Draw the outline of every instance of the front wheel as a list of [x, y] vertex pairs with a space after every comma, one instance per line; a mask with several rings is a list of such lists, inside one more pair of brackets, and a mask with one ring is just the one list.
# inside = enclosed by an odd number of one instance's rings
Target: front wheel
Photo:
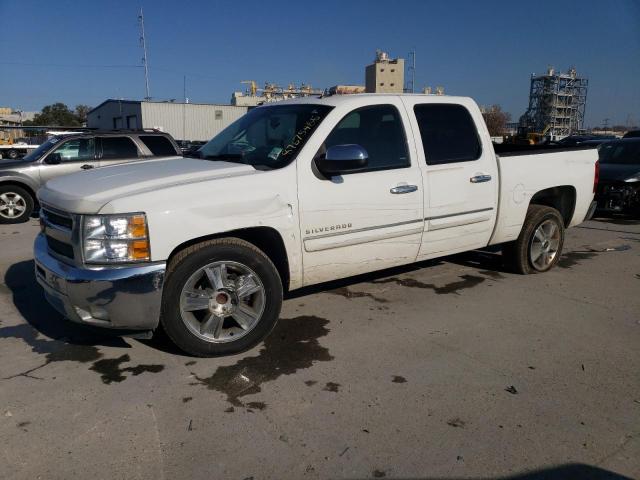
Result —
[[224, 238], [204, 242], [185, 249], [172, 259], [167, 269], [167, 277], [164, 288], [161, 324], [170, 338], [179, 348], [193, 355], [207, 357], [241, 352], [255, 345], [271, 331], [279, 316], [282, 302], [282, 283], [277, 270], [269, 258], [260, 250], [248, 242], [235, 238]]
[[0, 224], [13, 224], [27, 222], [34, 209], [34, 200], [30, 194], [24, 189], [17, 186], [9, 185], [0, 186]]
[[548, 271], [556, 265], [561, 256], [564, 239], [564, 222], [559, 212], [555, 208], [539, 205], [531, 205], [528, 210], [522, 230], [517, 240], [503, 246], [503, 255], [505, 265], [517, 273], [528, 274]]

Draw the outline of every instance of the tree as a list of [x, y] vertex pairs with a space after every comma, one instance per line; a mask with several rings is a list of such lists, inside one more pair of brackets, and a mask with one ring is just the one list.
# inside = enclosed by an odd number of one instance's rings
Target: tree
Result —
[[42, 111], [34, 116], [33, 120], [24, 122], [23, 125], [61, 126], [81, 126], [86, 119], [86, 114], [90, 108], [85, 105], [77, 105], [75, 111], [71, 111], [64, 103], [58, 102], [53, 104], [43, 107]]
[[503, 111], [500, 105], [492, 105], [491, 107], [483, 109], [483, 116], [488, 129], [491, 136], [501, 136], [505, 134], [507, 124], [511, 119], [511, 115], [508, 113]]
[[87, 120], [87, 115], [91, 108], [90, 106], [82, 104], [76, 105], [74, 114], [75, 115], [77, 119], [81, 124], [85, 124]]

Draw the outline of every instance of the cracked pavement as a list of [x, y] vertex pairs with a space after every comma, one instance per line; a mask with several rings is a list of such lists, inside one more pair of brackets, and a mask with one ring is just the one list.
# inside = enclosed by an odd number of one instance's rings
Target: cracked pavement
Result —
[[214, 359], [195, 359], [179, 353], [162, 337], [146, 340], [113, 337], [67, 323], [47, 305], [32, 275], [31, 246], [38, 229], [36, 220], [22, 225], [0, 225], [0, 479], [126, 478], [131, 479], [191, 478], [281, 479], [318, 478], [520, 478], [532, 470], [553, 478], [640, 478], [640, 222], [622, 218], [593, 220], [568, 231], [561, 265], [545, 275], [517, 276], [503, 271], [495, 252], [473, 252], [306, 289], [286, 299], [279, 325], [262, 344], [240, 355]]

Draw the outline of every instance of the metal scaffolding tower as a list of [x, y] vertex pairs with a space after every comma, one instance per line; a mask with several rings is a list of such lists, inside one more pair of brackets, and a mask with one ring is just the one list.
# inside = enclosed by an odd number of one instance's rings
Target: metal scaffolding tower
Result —
[[520, 119], [520, 128], [529, 133], [538, 133], [553, 140], [560, 139], [579, 132], [584, 128], [584, 120], [588, 83], [588, 79], [579, 77], [574, 67], [565, 73], [557, 73], [551, 66], [545, 74], [536, 76], [532, 73], [528, 109]]

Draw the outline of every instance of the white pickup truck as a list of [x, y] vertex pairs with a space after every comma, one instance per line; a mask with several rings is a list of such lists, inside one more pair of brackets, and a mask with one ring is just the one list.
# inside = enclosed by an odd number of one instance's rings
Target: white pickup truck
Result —
[[591, 214], [598, 169], [596, 149], [546, 149], [496, 153], [477, 105], [469, 98], [422, 95], [361, 95], [295, 99], [255, 108], [201, 148], [200, 158], [145, 161], [87, 171], [51, 180], [37, 192], [41, 207], [41, 233], [35, 241], [35, 271], [50, 303], [73, 321], [121, 330], [151, 332], [160, 325], [180, 348], [194, 355], [209, 356], [239, 352], [256, 344], [271, 330], [279, 316], [283, 293], [308, 285], [502, 243], [504, 258], [519, 273], [543, 272], [553, 267], [561, 255], [565, 228], [579, 224]]

